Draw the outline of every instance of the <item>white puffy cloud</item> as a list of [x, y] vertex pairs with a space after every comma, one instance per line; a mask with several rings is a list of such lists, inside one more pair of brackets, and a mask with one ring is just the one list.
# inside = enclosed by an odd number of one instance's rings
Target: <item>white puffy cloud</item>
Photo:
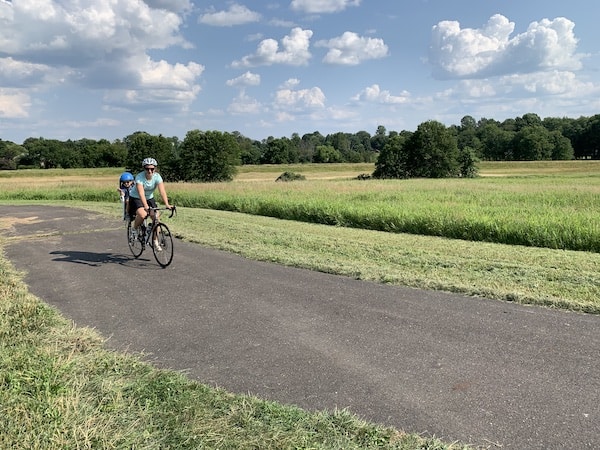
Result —
[[178, 63], [174, 64], [170, 64], [163, 60], [159, 61], [154, 61], [147, 57], [144, 62], [139, 67], [139, 72], [141, 76], [141, 87], [151, 89], [162, 89], [184, 91], [189, 91], [193, 90], [195, 80], [203, 73], [204, 67], [196, 63], [191, 62], [186, 65]]
[[374, 84], [368, 87], [367, 87], [353, 98], [353, 100], [370, 102], [384, 104], [401, 104], [409, 102], [411, 98], [410, 93], [404, 90], [400, 95], [393, 95], [387, 90], [381, 90], [379, 84]]
[[[293, 110], [298, 110], [320, 108], [325, 107], [325, 95], [319, 87], [315, 87], [308, 89], [300, 89], [296, 90], [289, 88], [280, 88], [275, 94], [274, 106], [278, 109]], [[297, 80], [293, 79], [286, 85], [293, 86], [297, 85]]]
[[105, 95], [105, 103], [124, 108], [131, 107], [135, 109], [142, 105], [150, 106], [155, 105], [187, 105], [195, 99], [200, 90], [200, 86], [195, 84], [195, 80], [202, 74], [204, 67], [196, 63], [180, 64], [171, 65], [165, 61], [154, 61], [147, 57], [140, 57], [135, 64], [140, 78], [137, 90], [115, 90]]
[[217, 11], [210, 11], [204, 14], [199, 17], [199, 22], [207, 25], [220, 26], [232, 26], [255, 22], [259, 21], [261, 17], [261, 14], [252, 11], [243, 5], [235, 4], [231, 4], [227, 10]]
[[429, 55], [429, 61], [433, 68], [433, 75], [439, 78], [479, 78], [503, 75], [510, 73], [528, 73], [546, 70], [558, 70], [563, 69], [574, 70], [580, 68], [582, 55], [576, 53], [577, 41], [574, 34], [574, 23], [562, 17], [551, 20], [547, 19], [531, 23], [525, 32], [512, 37], [515, 24], [500, 14], [495, 14], [481, 29], [461, 28], [457, 21], [442, 21], [433, 27]]
[[586, 82], [578, 79], [575, 73], [567, 71], [548, 71], [528, 74], [514, 74], [498, 77], [492, 81], [479, 79], [462, 80], [452, 88], [446, 91], [444, 96], [465, 100], [473, 99], [474, 100], [489, 99], [497, 97], [509, 102], [518, 99], [534, 98], [539, 99], [555, 100], [560, 97], [583, 97], [587, 95], [597, 95], [600, 89], [591, 82]]
[[293, 10], [309, 13], [335, 13], [343, 10], [350, 6], [359, 6], [362, 0], [292, 0], [290, 5]]
[[30, 106], [31, 101], [29, 95], [19, 90], [13, 89], [6, 89], [0, 88], [0, 118], [12, 119], [19, 118], [24, 118], [28, 117], [28, 109]]
[[299, 85], [300, 84], [300, 80], [296, 78], [291, 78], [282, 83], [280, 87], [280, 88], [285, 89], [292, 89]]
[[[172, 97], [174, 103], [190, 104], [200, 90], [197, 80], [204, 68], [193, 61], [184, 64], [150, 60], [149, 51], [176, 46], [189, 46], [179, 31], [183, 19], [174, 11], [188, 10], [190, 6], [188, 0], [80, 0], [76, 1], [56, 0], [0, 0], [0, 47], [6, 57], [0, 60], [0, 82], [10, 76], [14, 85], [28, 85], [48, 89], [55, 85], [76, 84], [91, 88], [133, 92], [137, 102], [142, 103], [145, 97], [151, 102], [158, 97]], [[105, 99], [114, 99], [119, 96], [107, 93]]]
[[312, 30], [305, 30], [299, 27], [291, 29], [290, 34], [284, 37], [281, 42], [281, 48], [276, 40], [272, 39], [265, 39], [260, 42], [255, 53], [251, 55], [244, 56], [241, 60], [233, 61], [231, 65], [235, 68], [259, 66], [262, 65], [285, 64], [295, 66], [306, 65], [311, 56], [309, 49], [310, 43], [310, 39], [313, 33]]
[[340, 36], [327, 40], [320, 41], [315, 44], [316, 46], [330, 48], [323, 60], [325, 63], [345, 65], [357, 65], [366, 60], [382, 58], [388, 56], [388, 48], [382, 39], [374, 38], [362, 37], [355, 33], [347, 31]]
[[177, 14], [163, 10], [152, 9], [140, 0], [86, 0], [70, 3], [53, 0], [13, 0], [10, 4], [10, 14], [5, 14], [0, 22], [0, 40], [3, 51], [12, 57], [34, 63], [43, 63], [62, 64], [74, 67], [84, 65], [91, 60], [117, 60], [131, 54], [137, 54], [152, 49], [162, 49], [172, 45], [186, 45], [179, 32], [181, 19]]
[[227, 109], [227, 111], [233, 114], [239, 115], [244, 114], [256, 114], [262, 112], [262, 107], [261, 103], [257, 100], [248, 96], [244, 92], [240, 92], [240, 93], [230, 104]]
[[256, 86], [260, 85], [261, 79], [260, 75], [254, 73], [247, 71], [238, 77], [226, 81], [226, 85], [234, 87], [239, 86]]
[[42, 83], [44, 79], [52, 70], [50, 67], [42, 64], [37, 64], [19, 61], [9, 57], [7, 58], [0, 58], [0, 85], [6, 87], [23, 87], [35, 85]]

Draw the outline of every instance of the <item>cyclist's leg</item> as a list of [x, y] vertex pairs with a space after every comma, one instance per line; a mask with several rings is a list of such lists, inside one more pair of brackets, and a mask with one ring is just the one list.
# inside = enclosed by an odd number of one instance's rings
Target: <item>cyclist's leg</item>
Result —
[[135, 215], [134, 226], [138, 230], [147, 214], [143, 207], [143, 204], [141, 200], [136, 198], [130, 197], [130, 207], [129, 205], [130, 214]]
[[[155, 226], [157, 222], [156, 218], [157, 218], [158, 211], [151, 209], [149, 213], [153, 223]], [[157, 208], [156, 200], [153, 198], [147, 200], [148, 205], [150, 208]], [[155, 240], [156, 236], [155, 227], [153, 227], [152, 239]]]

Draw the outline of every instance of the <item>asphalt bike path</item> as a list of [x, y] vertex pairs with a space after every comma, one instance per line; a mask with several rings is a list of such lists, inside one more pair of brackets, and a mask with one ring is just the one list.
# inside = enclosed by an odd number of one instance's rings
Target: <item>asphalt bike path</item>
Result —
[[173, 264], [162, 270], [149, 249], [136, 261], [128, 251], [124, 222], [79, 209], [37, 206], [1, 206], [0, 223], [4, 237], [9, 239], [4, 252], [16, 268], [25, 272], [30, 291], [79, 325], [93, 327], [107, 339], [107, 347], [121, 351], [142, 352], [156, 366], [185, 372], [192, 379], [236, 393], [249, 394], [311, 410], [346, 408], [363, 419], [413, 432], [487, 448], [518, 449], [569, 449], [600, 448], [600, 317], [449, 294], [359, 281], [344, 277], [249, 260], [236, 255], [176, 240]]

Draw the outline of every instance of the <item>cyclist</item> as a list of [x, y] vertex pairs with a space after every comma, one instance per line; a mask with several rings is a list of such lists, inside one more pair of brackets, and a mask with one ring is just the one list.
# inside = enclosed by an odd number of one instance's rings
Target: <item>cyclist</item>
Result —
[[134, 179], [133, 175], [129, 172], [123, 172], [120, 176], [119, 182], [120, 182], [118, 190], [120, 197], [120, 199], [124, 206], [123, 215], [123, 221], [127, 218], [130, 193], [132, 187], [134, 183]]
[[[156, 172], [157, 162], [154, 158], [146, 158], [141, 162], [144, 170], [135, 176], [135, 186], [131, 190], [130, 195], [129, 210], [130, 214], [135, 215], [134, 230], [139, 236], [140, 230], [140, 226], [149, 213], [154, 221], [154, 214], [159, 212], [148, 209], [151, 207], [156, 208], [156, 202], [154, 198], [154, 192], [157, 188], [164, 204], [167, 209], [173, 209], [169, 203], [163, 180], [160, 174]], [[161, 250], [159, 243], [155, 239], [153, 244], [157, 252]]]

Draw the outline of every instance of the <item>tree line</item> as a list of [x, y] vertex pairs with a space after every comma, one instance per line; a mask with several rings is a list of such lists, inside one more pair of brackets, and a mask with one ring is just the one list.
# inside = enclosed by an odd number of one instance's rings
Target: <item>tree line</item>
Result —
[[[232, 178], [236, 165], [253, 164], [330, 163], [346, 162], [350, 163], [367, 162], [377, 163], [374, 176], [467, 176], [475, 161], [600, 159], [600, 114], [591, 117], [569, 118], [540, 118], [537, 114], [529, 113], [520, 117], [499, 121], [484, 118], [477, 120], [470, 116], [464, 116], [459, 125], [446, 126], [436, 121], [424, 122], [414, 131], [389, 131], [380, 125], [373, 135], [366, 131], [351, 133], [338, 132], [324, 136], [318, 131], [301, 136], [295, 133], [290, 137], [269, 137], [260, 141], [250, 139], [237, 132], [226, 132], [191, 130], [182, 141], [177, 137], [167, 137], [139, 131], [116, 141], [86, 139], [62, 141], [42, 138], [28, 138], [21, 145], [0, 139], [0, 169], [7, 170], [21, 168], [66, 168], [125, 167], [135, 171], [139, 169], [139, 161], [146, 156], [152, 156], [159, 160], [161, 171], [174, 180], [220, 181]], [[414, 169], [432, 158], [447, 166], [423, 170]], [[397, 173], [386, 172], [392, 165]], [[428, 137], [428, 133], [437, 136], [433, 141]]]

